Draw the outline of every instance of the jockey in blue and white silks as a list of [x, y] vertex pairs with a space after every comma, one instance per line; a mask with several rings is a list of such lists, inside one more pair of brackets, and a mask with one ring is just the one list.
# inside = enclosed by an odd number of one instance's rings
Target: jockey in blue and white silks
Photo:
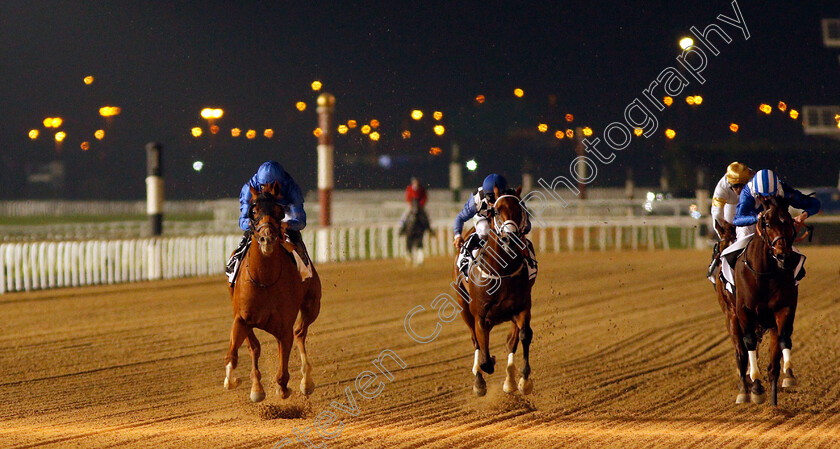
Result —
[[[505, 178], [497, 174], [491, 174], [486, 177], [481, 186], [469, 197], [460, 213], [456, 216], [453, 229], [454, 235], [454, 245], [460, 251], [456, 263], [460, 270], [467, 276], [470, 263], [477, 257], [478, 251], [482, 245], [482, 241], [486, 241], [490, 232], [490, 220], [494, 212], [493, 207], [496, 200], [495, 189], [502, 193], [509, 188]], [[527, 246], [528, 250], [526, 258], [526, 264], [528, 268], [529, 279], [533, 279], [537, 272], [537, 265], [532, 243], [526, 236], [530, 231], [531, 225], [527, 212], [523, 211], [524, 222], [520, 228], [521, 235]], [[474, 217], [475, 232], [465, 241], [461, 235], [465, 222]]]
[[262, 186], [276, 182], [280, 185], [282, 197], [276, 203], [283, 208], [285, 215], [283, 221], [287, 223], [288, 229], [299, 232], [306, 227], [306, 216], [303, 205], [304, 197], [300, 188], [293, 179], [278, 162], [269, 161], [262, 164], [250, 180], [243, 185], [239, 195], [240, 209], [239, 227], [246, 232], [250, 226], [250, 220], [248, 216], [248, 211], [251, 199], [250, 187], [260, 192]]
[[244, 231], [243, 237], [227, 264], [226, 273], [232, 286], [235, 279], [239, 264], [247, 251], [251, 235], [250, 230], [250, 218], [248, 214], [252, 196], [250, 191], [251, 187], [258, 191], [265, 185], [277, 182], [280, 186], [280, 197], [277, 202], [285, 214], [283, 221], [288, 225], [285, 231], [287, 240], [295, 245], [294, 255], [303, 281], [312, 275], [308, 256], [302, 240], [301, 231], [306, 227], [306, 215], [303, 205], [304, 197], [300, 188], [289, 173], [276, 161], [269, 161], [262, 164], [248, 182], [242, 186], [239, 197], [240, 207], [239, 227]]
[[792, 207], [803, 210], [802, 214], [793, 219], [801, 224], [808, 217], [819, 213], [822, 204], [817, 198], [805, 195], [782, 181], [770, 170], [765, 169], [757, 172], [751, 181], [741, 191], [733, 222], [738, 228], [738, 240], [742, 239], [748, 235], [752, 235], [755, 231], [755, 227], [761, 207], [756, 205], [755, 195], [782, 197], [786, 199]]
[[[732, 268], [727, 257], [730, 253], [734, 255], [741, 251], [748, 243], [755, 232], [755, 226], [762, 208], [756, 201], [756, 196], [773, 196], [783, 198], [794, 208], [803, 210], [802, 214], [793, 219], [798, 223], [803, 224], [808, 217], [819, 213], [822, 203], [816, 198], [802, 193], [779, 179], [773, 171], [766, 169], [758, 171], [741, 192], [733, 223], [736, 227], [737, 241], [722, 253], [723, 273], [726, 279], [732, 282]], [[801, 269], [805, 257], [802, 256], [794, 274], [799, 281], [803, 275], [796, 276]], [[793, 248], [794, 252], [801, 255], [797, 248]]]

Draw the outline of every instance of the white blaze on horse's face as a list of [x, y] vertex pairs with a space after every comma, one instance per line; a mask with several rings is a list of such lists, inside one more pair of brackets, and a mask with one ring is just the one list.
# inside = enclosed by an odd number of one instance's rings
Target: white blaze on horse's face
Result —
[[275, 249], [276, 244], [279, 240], [279, 226], [275, 223], [275, 219], [269, 214], [261, 215], [259, 209], [255, 207], [256, 216], [260, 219], [255, 225], [254, 237], [259, 245], [260, 251], [264, 256], [270, 256]]
[[[495, 218], [496, 222], [496, 231], [499, 233], [506, 233], [517, 234], [519, 231], [518, 223], [522, 221], [522, 209], [519, 203], [519, 198], [513, 195], [502, 195], [494, 202], [494, 208], [499, 211], [499, 215]], [[504, 203], [505, 207], [501, 207]]]

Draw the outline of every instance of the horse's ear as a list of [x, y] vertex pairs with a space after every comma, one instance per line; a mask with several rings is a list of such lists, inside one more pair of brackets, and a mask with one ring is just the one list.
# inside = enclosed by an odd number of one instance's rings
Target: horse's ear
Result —
[[520, 185], [516, 188], [515, 193], [517, 197], [519, 197], [521, 196], [522, 188], [522, 186]]
[[254, 187], [249, 185], [249, 187], [251, 198], [251, 202], [257, 201], [256, 200], [256, 199], [259, 193]]
[[495, 198], [499, 198], [500, 197], [502, 193], [498, 187], [496, 186], [494, 186], [493, 189]]

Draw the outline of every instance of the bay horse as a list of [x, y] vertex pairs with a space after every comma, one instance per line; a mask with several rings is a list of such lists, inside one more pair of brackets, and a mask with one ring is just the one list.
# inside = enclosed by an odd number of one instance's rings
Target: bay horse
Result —
[[[514, 190], [500, 192], [495, 188], [496, 198], [492, 220], [494, 231], [490, 232], [487, 240], [469, 270], [469, 279], [454, 264], [453, 275], [459, 292], [458, 299], [462, 317], [469, 329], [475, 352], [473, 369], [474, 379], [473, 391], [478, 396], [485, 396], [487, 389], [482, 373], [490, 374], [494, 373], [495, 359], [489, 352], [489, 337], [492, 327], [511, 320], [511, 329], [507, 339], [508, 358], [503, 389], [509, 395], [517, 390], [529, 395], [534, 387], [530, 375], [529, 349], [534, 334], [530, 326], [531, 314], [531, 290], [535, 280], [529, 280], [525, 259], [527, 249], [522, 231], [526, 219], [525, 212], [520, 203], [521, 186]], [[514, 379], [518, 376], [513, 357], [521, 340], [524, 364], [518, 384]]]
[[279, 182], [262, 186], [260, 193], [251, 187], [251, 203], [249, 211], [251, 236], [250, 246], [241, 264], [235, 285], [230, 288], [233, 311], [233, 321], [228, 352], [225, 358], [226, 366], [224, 384], [225, 389], [236, 389], [240, 380], [231, 375], [238, 363], [238, 350], [246, 338], [252, 360], [250, 400], [258, 403], [265, 398], [258, 362], [261, 348], [260, 343], [254, 333], [255, 328], [263, 330], [274, 336], [278, 343], [280, 366], [276, 378], [277, 386], [276, 393], [287, 399], [292, 392], [286, 387], [290, 378], [288, 364], [293, 340], [301, 357], [301, 392], [305, 395], [312, 394], [315, 386], [311, 376], [311, 366], [308, 360], [305, 343], [309, 327], [320, 314], [321, 282], [313, 264], [311, 277], [302, 282], [299, 272], [291, 253], [295, 246], [285, 240], [284, 210], [276, 201], [281, 198]]
[[745, 392], [748, 385], [746, 374], [749, 367], [749, 377], [752, 382], [750, 396], [753, 403], [764, 403], [764, 390], [759, 379], [756, 350], [762, 334], [769, 330], [770, 338], [770, 362], [767, 369], [768, 379], [771, 389], [771, 405], [777, 405], [778, 383], [781, 368], [780, 359], [784, 359], [782, 388], [795, 387], [796, 380], [791, 367], [791, 355], [793, 326], [798, 299], [798, 287], [794, 278], [793, 264], [789, 263], [796, 232], [795, 222], [788, 211], [788, 203], [784, 198], [757, 196], [756, 200], [764, 208], [756, 224], [756, 232], [734, 265], [735, 291], [735, 305], [734, 309], [737, 325], [730, 321], [730, 332], [737, 331], [732, 337], [736, 345], [736, 352], [740, 381], [737, 403], [746, 402]]

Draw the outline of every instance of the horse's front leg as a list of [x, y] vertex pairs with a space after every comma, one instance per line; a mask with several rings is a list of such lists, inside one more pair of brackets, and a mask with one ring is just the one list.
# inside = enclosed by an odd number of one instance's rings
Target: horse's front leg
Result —
[[750, 385], [747, 379], [747, 356], [745, 347], [743, 341], [743, 337], [737, 317], [733, 314], [729, 313], [727, 319], [729, 333], [735, 349], [735, 356], [739, 379], [739, 392], [736, 398], [736, 404], [741, 404], [750, 402], [750, 398], [747, 392]]
[[530, 319], [531, 317], [530, 310], [525, 310], [518, 315], [515, 320], [520, 329], [519, 338], [522, 344], [524, 363], [520, 380], [518, 386], [521, 393], [526, 395], [531, 393], [533, 389], [533, 383], [530, 377], [531, 368], [529, 358], [530, 343], [533, 337], [533, 332], [530, 326]]
[[240, 382], [238, 378], [232, 376], [232, 372], [238, 366], [238, 350], [247, 336], [247, 328], [242, 320], [236, 317], [233, 322], [231, 332], [229, 349], [225, 359], [226, 368], [225, 371], [224, 388], [229, 389], [233, 389], [238, 386]]
[[282, 332], [279, 338], [277, 338], [280, 358], [280, 366], [276, 378], [277, 386], [276, 393], [284, 399], [288, 398], [291, 394], [291, 390], [287, 386], [290, 378], [289, 367], [289, 359], [293, 341], [293, 333], [289, 331], [287, 332]]
[[[758, 368], [757, 349], [758, 339], [755, 331], [756, 317], [753, 312], [742, 307], [737, 310], [738, 319], [743, 337], [742, 338], [744, 346], [747, 351], [749, 367], [749, 374], [752, 384], [750, 394], [752, 403], [759, 404], [763, 403], [766, 398], [764, 389], [759, 378], [760, 372]], [[738, 303], [743, 304], [739, 299]]]
[[511, 321], [511, 330], [507, 340], [508, 354], [508, 358], [506, 370], [506, 377], [503, 386], [503, 392], [510, 394], [517, 390], [516, 378], [518, 374], [518, 371], [515, 365], [514, 356], [519, 343], [519, 328], [515, 321]]
[[482, 317], [476, 317], [475, 330], [476, 339], [478, 344], [478, 364], [481, 371], [488, 374], [493, 374], [495, 365], [495, 358], [490, 356], [489, 349], [489, 335], [492, 328]]
[[785, 376], [782, 382], [782, 388], [791, 388], [796, 386], [797, 381], [793, 373], [791, 359], [793, 325], [795, 314], [795, 307], [790, 307], [777, 311], [775, 315], [777, 326], [779, 333], [779, 345], [783, 359], [782, 371]]
[[252, 402], [260, 402], [266, 397], [265, 392], [261, 383], [261, 373], [258, 367], [258, 362], [261, 351], [261, 345], [258, 339], [255, 335], [252, 328], [248, 328], [247, 335], [248, 344], [252, 360], [252, 368], [250, 376], [251, 384], [250, 398]]

